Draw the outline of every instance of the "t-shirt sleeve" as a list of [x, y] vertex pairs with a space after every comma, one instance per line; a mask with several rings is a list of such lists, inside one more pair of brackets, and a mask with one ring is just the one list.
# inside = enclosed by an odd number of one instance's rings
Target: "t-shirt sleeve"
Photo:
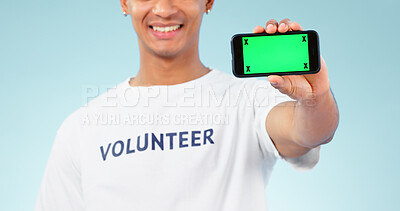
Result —
[[35, 208], [35, 211], [52, 211], [56, 210], [63, 211], [79, 211], [84, 210], [80, 174], [80, 170], [78, 158], [77, 146], [75, 145], [78, 131], [75, 129], [77, 125], [69, 118], [66, 119], [58, 131], [50, 154], [40, 188]]
[[294, 101], [289, 97], [281, 93], [270, 85], [268, 81], [260, 80], [256, 80], [253, 91], [254, 95], [254, 111], [256, 130], [261, 150], [264, 156], [273, 156], [284, 160], [290, 164], [296, 171], [302, 171], [311, 169], [318, 163], [319, 157], [320, 147], [314, 148], [304, 155], [300, 157], [296, 158], [287, 158], [279, 154], [279, 153], [270, 137], [267, 132], [265, 123], [268, 114], [274, 106], [286, 101]]

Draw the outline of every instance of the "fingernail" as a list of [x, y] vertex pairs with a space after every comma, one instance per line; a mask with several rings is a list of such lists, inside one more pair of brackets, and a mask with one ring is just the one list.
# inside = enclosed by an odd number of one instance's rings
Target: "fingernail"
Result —
[[267, 29], [268, 30], [272, 30], [273, 29], [273, 25], [272, 24], [268, 24]]
[[275, 82], [271, 82], [271, 85], [277, 85], [279, 83]]
[[287, 24], [281, 23], [279, 27], [280, 27], [281, 30], [283, 30], [287, 27], [285, 25]]

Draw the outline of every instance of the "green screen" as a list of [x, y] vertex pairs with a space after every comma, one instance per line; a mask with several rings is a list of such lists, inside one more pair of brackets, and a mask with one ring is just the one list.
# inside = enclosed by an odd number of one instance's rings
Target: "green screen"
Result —
[[242, 37], [243, 52], [244, 72], [246, 74], [281, 72], [310, 71], [308, 47], [308, 38], [307, 34], [292, 34], [290, 35], [258, 36], [252, 37]]

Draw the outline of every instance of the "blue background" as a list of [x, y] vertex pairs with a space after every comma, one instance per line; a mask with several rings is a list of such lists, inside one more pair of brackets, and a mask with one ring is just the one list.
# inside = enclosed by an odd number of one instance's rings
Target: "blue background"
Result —
[[[334, 141], [323, 148], [321, 160], [314, 170], [303, 173], [294, 172], [285, 162], [278, 162], [267, 189], [269, 206], [272, 211], [291, 211], [305, 210], [309, 211], [366, 210], [400, 210], [399, 197], [400, 177], [398, 152], [400, 145], [396, 131], [400, 125], [399, 96], [397, 79], [400, 75], [398, 64], [400, 43], [399, 38], [398, 14], [399, 2], [394, 0], [360, 1], [337, 0], [333, 1], [304, 0], [270, 1], [216, 0], [213, 10], [203, 21], [200, 44], [201, 59], [205, 64], [227, 72], [231, 72], [230, 37], [235, 33], [251, 31], [255, 25], [264, 25], [269, 18], [282, 19], [288, 17], [298, 22], [306, 29], [313, 29], [319, 31], [322, 53], [328, 65], [331, 83], [340, 109], [341, 119]], [[56, 131], [66, 117], [84, 103], [82, 99], [84, 87], [100, 87], [99, 93], [137, 73], [139, 62], [137, 40], [129, 17], [125, 18], [121, 12], [119, 1], [79, 0], [57, 1], [52, 0], [20, 1], [9, 1], [1, 0], [0, 5], [0, 173], [0, 210], [32, 210]]]

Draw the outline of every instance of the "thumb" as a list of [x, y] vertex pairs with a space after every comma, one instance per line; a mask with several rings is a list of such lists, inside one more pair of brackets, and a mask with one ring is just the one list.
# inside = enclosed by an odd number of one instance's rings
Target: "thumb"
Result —
[[292, 86], [291, 81], [287, 78], [280, 76], [275, 75], [271, 75], [267, 77], [268, 80], [273, 87], [279, 90], [282, 94], [291, 95]]

